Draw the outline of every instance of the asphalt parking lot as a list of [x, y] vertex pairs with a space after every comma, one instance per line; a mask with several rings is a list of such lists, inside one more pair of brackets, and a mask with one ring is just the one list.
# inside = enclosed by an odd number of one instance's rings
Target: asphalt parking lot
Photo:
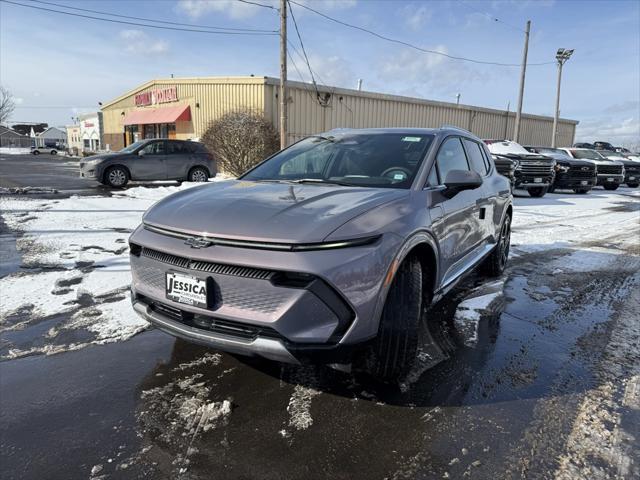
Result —
[[[0, 284], [4, 314], [0, 322], [0, 471], [3, 479], [148, 478], [294, 478], [395, 479], [412, 478], [584, 479], [637, 478], [640, 474], [640, 231], [640, 190], [621, 189], [613, 193], [597, 189], [585, 197], [562, 192], [539, 199], [516, 198], [512, 256], [505, 276], [495, 283], [474, 274], [423, 315], [434, 338], [422, 347], [421, 365], [400, 388], [376, 384], [367, 378], [318, 366], [294, 367], [222, 354], [134, 325], [129, 335], [96, 333], [93, 321], [111, 310], [122, 316], [134, 316], [126, 307], [127, 252], [123, 247], [132, 225], [163, 188], [133, 187], [112, 198], [112, 192], [74, 175], [77, 170], [69, 159], [40, 157], [0, 158], [0, 187], [54, 187], [58, 194], [1, 197]], [[91, 290], [93, 283], [107, 276], [126, 279], [116, 287]], [[463, 321], [468, 310], [476, 312], [477, 335], [469, 336]], [[8, 296], [26, 289], [25, 298], [42, 296], [42, 304], [15, 301]], [[475, 310], [472, 301], [490, 294], [492, 301]], [[73, 262], [64, 268], [51, 259]], [[50, 304], [61, 298], [58, 310]]]

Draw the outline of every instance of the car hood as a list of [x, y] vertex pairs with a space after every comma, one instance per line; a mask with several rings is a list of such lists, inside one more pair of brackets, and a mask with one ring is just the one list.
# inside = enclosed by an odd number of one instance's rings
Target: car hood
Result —
[[191, 188], [166, 197], [149, 209], [142, 220], [147, 225], [199, 236], [206, 235], [232, 239], [286, 243], [311, 243], [323, 241], [329, 234], [348, 221], [373, 208], [409, 195], [409, 190], [335, 186], [329, 185], [305, 185], [267, 182], [227, 181]]
[[582, 159], [584, 160], [592, 163], [598, 165], [623, 165], [622, 162], [618, 161], [610, 160], [602, 160]]
[[570, 165], [575, 167], [588, 166], [593, 167], [594, 163], [593, 162], [588, 160], [576, 159], [568, 157], [561, 157], [563, 158], [558, 157], [556, 160], [558, 164]]
[[537, 162], [542, 162], [551, 164], [556, 163], [554, 159], [548, 156], [540, 154], [531, 153], [527, 154], [505, 153], [497, 153], [496, 156], [506, 157], [512, 160], [516, 160], [520, 162], [524, 161]]
[[103, 153], [86, 157], [81, 159], [81, 161], [87, 163], [85, 162], [99, 161], [117, 157], [122, 155], [124, 155], [117, 152], [114, 152], [110, 153]]

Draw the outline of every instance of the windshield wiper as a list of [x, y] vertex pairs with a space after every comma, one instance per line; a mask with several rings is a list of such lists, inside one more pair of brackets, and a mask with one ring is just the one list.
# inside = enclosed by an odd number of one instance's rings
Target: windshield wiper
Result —
[[311, 135], [310, 138], [317, 138], [323, 140], [328, 141], [332, 143], [335, 143], [335, 137], [327, 137], [320, 135]]
[[311, 183], [326, 184], [330, 184], [344, 186], [354, 186], [354, 184], [335, 180], [330, 180], [314, 178], [301, 178], [303, 179], [288, 180], [289, 182], [294, 183], [302, 184], [303, 183]]

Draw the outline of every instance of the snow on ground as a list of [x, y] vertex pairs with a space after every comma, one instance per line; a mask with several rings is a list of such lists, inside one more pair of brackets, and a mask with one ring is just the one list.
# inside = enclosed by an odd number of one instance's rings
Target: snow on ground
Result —
[[[130, 279], [127, 238], [140, 221], [144, 211], [166, 195], [198, 185], [186, 182], [179, 186], [171, 185], [138, 186], [116, 192], [110, 197], [73, 197], [61, 199], [37, 199], [27, 196], [0, 197], [1, 216], [10, 229], [19, 232], [17, 247], [22, 256], [22, 269], [0, 279], [0, 331], [18, 331], [61, 313], [65, 314], [65, 321], [49, 329], [43, 344], [35, 346], [0, 345], [0, 359], [5, 346], [11, 357], [35, 353], [52, 353], [81, 347], [91, 343], [103, 343], [126, 339], [145, 328], [146, 324], [131, 310], [128, 290]], [[575, 249], [573, 255], [581, 258], [558, 260], [557, 271], [561, 272], [568, 268], [597, 269], [604, 256], [590, 255], [599, 248], [623, 249], [635, 245], [633, 235], [639, 220], [640, 190], [621, 189], [616, 192], [594, 191], [588, 195], [560, 194], [548, 195], [541, 199], [519, 197], [515, 199], [512, 241], [514, 256], [554, 248]], [[501, 287], [484, 294], [473, 291], [468, 299], [460, 304], [455, 322], [467, 335], [465, 342], [472, 346], [478, 320], [500, 296]], [[312, 392], [300, 392], [291, 400], [292, 428], [304, 428], [308, 422], [305, 416]], [[81, 328], [91, 334], [89, 339], [65, 341], [63, 334]], [[214, 181], [224, 181], [230, 177], [219, 176]]]
[[29, 147], [24, 148], [22, 147], [0, 147], [0, 154], [19, 155], [31, 154], [30, 153], [31, 151]]

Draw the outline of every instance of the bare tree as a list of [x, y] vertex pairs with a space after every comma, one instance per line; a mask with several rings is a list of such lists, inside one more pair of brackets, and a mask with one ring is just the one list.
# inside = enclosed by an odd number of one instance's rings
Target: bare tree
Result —
[[242, 109], [227, 113], [220, 118], [211, 122], [201, 139], [216, 159], [219, 171], [238, 176], [279, 149], [279, 135], [273, 126], [261, 113], [247, 109]]
[[15, 108], [15, 104], [13, 99], [13, 95], [6, 89], [0, 85], [0, 124], [4, 124], [9, 118], [13, 112]]

